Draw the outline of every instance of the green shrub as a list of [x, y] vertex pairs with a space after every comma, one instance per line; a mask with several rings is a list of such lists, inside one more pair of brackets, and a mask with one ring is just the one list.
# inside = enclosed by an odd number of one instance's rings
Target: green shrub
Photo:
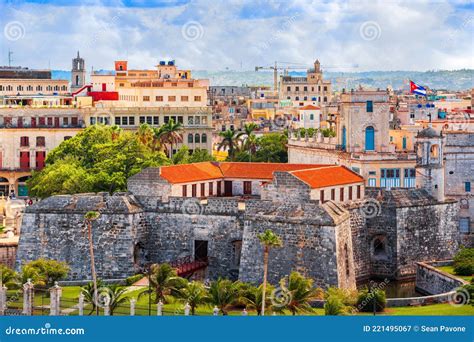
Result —
[[27, 279], [31, 279], [34, 284], [41, 287], [49, 287], [53, 286], [55, 282], [65, 278], [69, 272], [70, 268], [67, 263], [49, 259], [39, 259], [28, 263], [22, 267], [22, 282], [25, 283]]
[[138, 274], [131, 276], [127, 278], [126, 279], [126, 285], [129, 286], [133, 285], [136, 282], [143, 278], [145, 276], [142, 274]]
[[354, 292], [348, 290], [332, 287], [326, 291], [325, 296], [325, 303], [324, 307], [326, 315], [341, 315], [350, 313], [353, 311], [356, 301], [356, 297]]
[[375, 301], [375, 309], [377, 313], [383, 311], [386, 305], [386, 295], [384, 290], [378, 289], [373, 289], [371, 293], [367, 288], [360, 291], [358, 295], [357, 303], [357, 307], [358, 311], [365, 312], [373, 312], [374, 308], [374, 299]]
[[474, 248], [463, 248], [455, 255], [453, 266], [455, 274], [465, 276], [469, 276], [474, 274]]

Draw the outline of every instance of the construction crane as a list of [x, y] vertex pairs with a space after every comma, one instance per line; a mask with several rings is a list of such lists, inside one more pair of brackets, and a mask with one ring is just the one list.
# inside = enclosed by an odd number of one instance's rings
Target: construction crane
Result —
[[[301, 64], [301, 66], [296, 65], [299, 63], [279, 62], [275, 61], [273, 66], [269, 66], [265, 67], [261, 66], [257, 66], [255, 67], [255, 71], [264, 70], [273, 70], [274, 82], [274, 91], [277, 92], [278, 90], [278, 76], [279, 70], [284, 70], [286, 71], [290, 69], [295, 70], [304, 70], [308, 69], [308, 66]], [[294, 65], [289, 65], [283, 66], [280, 64], [292, 64]]]
[[[275, 61], [273, 66], [269, 66], [265, 67], [261, 66], [256, 66], [254, 71], [265, 70], [273, 70], [274, 82], [274, 91], [278, 93], [278, 76], [279, 70], [283, 70], [285, 76], [288, 72], [288, 70], [307, 70], [313, 67], [304, 64], [288, 62], [279, 62]], [[327, 66], [325, 65], [321, 66], [321, 69], [345, 69], [358, 68], [357, 64], [347, 66]]]

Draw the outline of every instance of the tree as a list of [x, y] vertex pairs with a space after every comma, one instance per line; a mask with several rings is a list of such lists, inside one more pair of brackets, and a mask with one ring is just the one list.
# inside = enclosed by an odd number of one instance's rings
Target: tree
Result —
[[215, 161], [215, 158], [205, 149], [201, 149], [197, 148], [191, 154], [188, 146], [184, 145], [173, 155], [172, 160], [173, 164], [185, 164], [202, 162], [209, 161]]
[[271, 248], [278, 247], [282, 246], [282, 242], [280, 237], [270, 230], [267, 230], [263, 233], [258, 235], [260, 242], [264, 248], [264, 269], [263, 282], [262, 293], [263, 297], [262, 302], [262, 309], [261, 311], [263, 316], [265, 312], [265, 299], [267, 283], [268, 265], [268, 260], [269, 252]]
[[194, 281], [184, 284], [186, 285], [177, 291], [177, 295], [183, 303], [188, 303], [191, 308], [191, 314], [195, 316], [195, 310], [197, 306], [207, 303], [209, 299], [207, 291], [203, 284], [200, 282]]
[[209, 291], [209, 303], [219, 308], [223, 315], [228, 315], [228, 310], [230, 305], [234, 304], [239, 300], [240, 294], [241, 283], [237, 281], [233, 282], [227, 279], [220, 278], [216, 281], [212, 282]]
[[8, 287], [10, 286], [8, 285], [16, 285], [16, 283], [18, 279], [18, 274], [13, 270], [7, 267], [6, 265], [0, 264], [0, 286], [4, 285]]
[[258, 125], [254, 123], [246, 123], [244, 127], [244, 133], [246, 137], [243, 143], [243, 150], [247, 151], [249, 156], [249, 161], [253, 160], [252, 159], [252, 155], [254, 155], [256, 151], [257, 147], [257, 141], [258, 141], [256, 136], [253, 132], [258, 129]]
[[[98, 296], [97, 276], [96, 275], [94, 255], [94, 249], [92, 231], [92, 222], [98, 219], [100, 215], [97, 211], [89, 211], [84, 216], [88, 231], [89, 249], [90, 258], [91, 266], [91, 270], [94, 294], [94, 299], [97, 300]], [[97, 316], [98, 314], [98, 306], [97, 308]]]
[[[239, 301], [245, 305], [247, 309], [256, 310], [257, 315], [261, 315], [262, 304], [263, 298], [263, 284], [257, 287], [250, 284], [243, 284], [241, 291], [241, 296]], [[265, 297], [266, 302], [265, 306], [267, 309], [272, 307], [271, 297], [271, 293], [274, 291], [274, 287], [272, 285], [268, 284], [266, 288], [266, 292]]]
[[22, 280], [32, 279], [34, 284], [43, 287], [49, 287], [53, 286], [55, 282], [65, 278], [69, 272], [70, 268], [67, 263], [49, 259], [40, 258], [40, 259], [30, 262], [23, 266], [23, 278], [28, 278]]
[[227, 149], [228, 153], [228, 159], [232, 161], [234, 161], [235, 153], [237, 152], [239, 143], [241, 138], [243, 134], [242, 132], [237, 132], [233, 130], [228, 129], [228, 130], [219, 133], [219, 135], [222, 139], [220, 143], [218, 145], [218, 150]]
[[173, 157], [173, 146], [178, 143], [182, 141], [182, 137], [181, 133], [183, 129], [181, 122], [175, 123], [173, 119], [171, 119], [159, 128], [155, 130], [155, 137], [159, 140], [162, 145], [169, 145], [170, 149], [169, 150], [168, 157], [171, 158]]
[[294, 315], [299, 312], [312, 312], [313, 310], [310, 304], [312, 300], [318, 299], [322, 297], [322, 290], [313, 287], [313, 280], [304, 276], [297, 272], [292, 272], [289, 277], [285, 277], [280, 280], [280, 289], [282, 292], [282, 296], [284, 299], [280, 306], [280, 309], [286, 308]]
[[154, 292], [155, 296], [155, 303], [157, 303], [161, 300], [164, 304], [167, 301], [165, 296], [169, 295], [174, 291], [182, 287], [184, 282], [182, 278], [178, 277], [175, 269], [166, 263], [161, 264], [155, 264], [151, 265], [150, 270], [150, 274], [149, 278], [150, 284], [150, 291], [147, 289], [139, 294], [139, 297], [147, 293], [150, 297]]
[[46, 167], [39, 172], [34, 172], [31, 178], [27, 182], [31, 195], [42, 198], [58, 194], [65, 194], [87, 192], [97, 192], [106, 191], [110, 193], [117, 191], [125, 191], [127, 179], [147, 167], [165, 165], [169, 162], [165, 155], [151, 146], [143, 143], [146, 139], [138, 134], [127, 132], [110, 126], [92, 125], [72, 138], [63, 142], [49, 153], [46, 162]]
[[259, 162], [286, 163], [288, 162], [287, 143], [287, 137], [285, 134], [277, 133], [270, 133], [258, 138], [257, 145], [255, 160]]
[[90, 282], [85, 285], [81, 287], [81, 292], [84, 296], [84, 299], [85, 303], [89, 303], [91, 306], [91, 310], [88, 315], [90, 315], [95, 311], [96, 311], [98, 315], [98, 301], [95, 299], [98, 297], [95, 289], [96, 287], [101, 288], [103, 287], [103, 282], [100, 278], [95, 282], [97, 283], [91, 282]]
[[100, 292], [104, 297], [108, 299], [109, 310], [110, 316], [113, 316], [115, 310], [122, 304], [129, 301], [129, 299], [126, 295], [127, 289], [117, 285], [111, 285], [107, 286], [104, 286], [99, 289]]
[[161, 150], [161, 146], [159, 141], [155, 135], [154, 132], [153, 128], [148, 125], [147, 123], [142, 123], [139, 127], [138, 131], [136, 133], [141, 144], [145, 145], [143, 146], [147, 146], [153, 151], [157, 151]]

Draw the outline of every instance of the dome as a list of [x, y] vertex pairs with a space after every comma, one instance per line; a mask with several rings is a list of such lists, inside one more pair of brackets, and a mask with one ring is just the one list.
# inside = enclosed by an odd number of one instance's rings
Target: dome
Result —
[[430, 127], [423, 129], [424, 130], [418, 132], [417, 137], [418, 138], [431, 138], [440, 137], [440, 135], [431, 127]]

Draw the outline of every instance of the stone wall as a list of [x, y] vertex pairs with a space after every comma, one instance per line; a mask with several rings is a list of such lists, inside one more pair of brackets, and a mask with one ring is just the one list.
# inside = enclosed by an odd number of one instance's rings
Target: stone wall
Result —
[[311, 187], [291, 174], [287, 172], [274, 172], [274, 181], [265, 185], [261, 193], [261, 198], [264, 200], [270, 200], [276, 202], [285, 202], [287, 201], [300, 202], [310, 201]]
[[96, 211], [100, 212], [100, 216], [92, 225], [92, 232], [94, 244], [95, 262], [98, 277], [105, 279], [123, 278], [134, 274], [139, 268], [145, 258], [145, 251], [142, 247], [146, 241], [147, 224], [143, 212], [132, 196], [118, 194], [113, 196], [109, 196], [105, 194], [91, 194], [87, 195], [68, 195], [51, 197], [27, 208], [24, 217], [17, 255], [17, 266], [19, 270], [24, 263], [41, 258], [53, 259], [67, 262], [71, 268], [68, 280], [82, 280], [91, 278], [88, 234], [84, 219], [85, 212]]
[[462, 280], [435, 268], [434, 266], [438, 266], [436, 262], [432, 263], [424, 263], [420, 262], [416, 264], [416, 288], [419, 292], [430, 295], [436, 295], [441, 294], [448, 293], [467, 283]]

